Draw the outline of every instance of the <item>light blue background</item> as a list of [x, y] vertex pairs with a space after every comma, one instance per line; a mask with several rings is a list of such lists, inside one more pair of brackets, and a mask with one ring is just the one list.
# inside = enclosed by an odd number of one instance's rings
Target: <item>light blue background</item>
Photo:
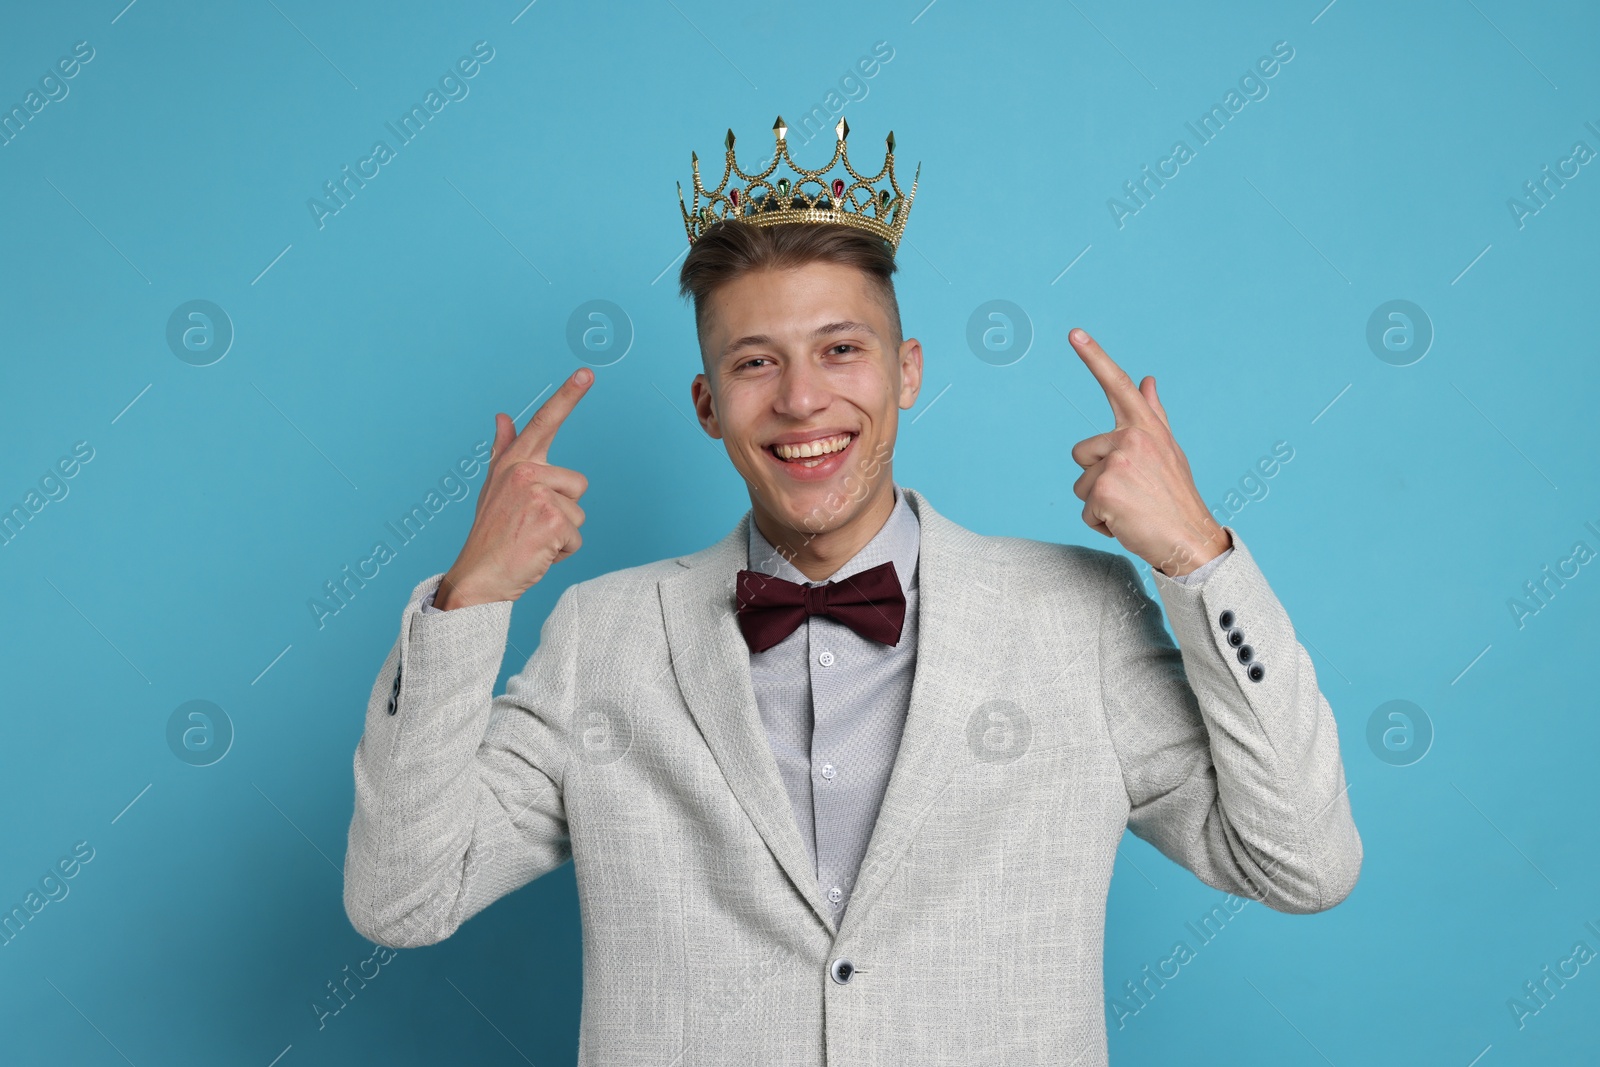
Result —
[[[18, 905], [55, 861], [86, 840], [95, 856], [0, 954], [1, 1059], [32, 1064], [572, 1063], [576, 1050], [582, 955], [571, 865], [501, 901], [441, 945], [402, 953], [320, 1030], [311, 1003], [373, 950], [349, 925], [339, 900], [353, 757], [367, 697], [413, 584], [449, 566], [471, 521], [472, 499], [450, 504], [322, 629], [306, 605], [481, 440], [578, 365], [564, 338], [571, 310], [596, 298], [624, 307], [636, 336], [563, 429], [552, 458], [589, 476], [584, 548], [518, 604], [504, 673], [518, 669], [566, 583], [705, 545], [730, 529], [748, 503], [725, 454], [689, 423], [688, 382], [698, 365], [689, 311], [673, 293], [684, 238], [674, 190], [696, 149], [715, 177], [730, 124], [749, 166], [769, 149], [774, 114], [798, 123], [879, 40], [894, 53], [846, 109], [859, 159], [872, 168], [892, 127], [902, 173], [924, 165], [898, 276], [905, 326], [926, 347], [926, 390], [901, 432], [895, 476], [973, 530], [1111, 547], [1081, 523], [1069, 447], [1111, 423], [1104, 399], [1064, 338], [1082, 324], [1136, 377], [1153, 372], [1203, 495], [1216, 505], [1278, 440], [1295, 455], [1233, 519], [1290, 612], [1336, 714], [1366, 863], [1353, 897], [1327, 914], [1295, 918], [1248, 906], [1110, 1039], [1114, 1064], [1569, 1064], [1595, 1061], [1600, 1033], [1600, 963], [1588, 964], [1520, 1029], [1506, 1002], [1600, 927], [1594, 654], [1600, 568], [1589, 563], [1520, 628], [1507, 602], [1581, 540], [1600, 551], [1595, 308], [1600, 165], [1589, 164], [1519, 229], [1506, 202], [1580, 140], [1600, 150], [1599, 15], [1582, 3], [1106, 3], [630, 4], [197, 2], [98, 2], [0, 10], [0, 106], [10, 109], [81, 39], [96, 55], [0, 154], [5, 253], [0, 259], [0, 505], [10, 509], [79, 440], [95, 455], [0, 553], [5, 609], [0, 907]], [[1223, 898], [1129, 835], [1112, 888], [1104, 975], [1114, 994]], [[495, 58], [321, 230], [306, 205], [480, 39]], [[1295, 57], [1120, 230], [1106, 202], [1176, 140], [1279, 40]], [[193, 298], [224, 307], [237, 333], [227, 357], [205, 368], [179, 361], [164, 340], [169, 314]], [[1418, 303], [1437, 333], [1421, 362], [1393, 367], [1367, 348], [1367, 316], [1391, 298]], [[194, 768], [167, 747], [168, 716], [194, 698], [224, 707], [237, 734], [222, 761]], [[1024, 358], [997, 368], [967, 348], [968, 315], [993, 298], [1025, 308], [1036, 337]], [[1420, 763], [1390, 766], [1367, 743], [1368, 717], [1392, 698], [1418, 703], [1437, 733]], [[815, 167], [832, 146], [794, 133], [793, 151]]]

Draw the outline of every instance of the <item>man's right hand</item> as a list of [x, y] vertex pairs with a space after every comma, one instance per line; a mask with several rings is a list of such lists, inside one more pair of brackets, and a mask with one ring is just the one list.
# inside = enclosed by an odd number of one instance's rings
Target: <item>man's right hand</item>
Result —
[[550, 566], [579, 550], [584, 512], [576, 501], [587, 489], [587, 480], [580, 472], [548, 464], [545, 457], [558, 429], [594, 381], [594, 371], [581, 367], [535, 412], [519, 435], [510, 416], [497, 412], [495, 445], [478, 499], [473, 524], [461, 553], [439, 584], [433, 606], [445, 610], [504, 600], [514, 601], [544, 576]]

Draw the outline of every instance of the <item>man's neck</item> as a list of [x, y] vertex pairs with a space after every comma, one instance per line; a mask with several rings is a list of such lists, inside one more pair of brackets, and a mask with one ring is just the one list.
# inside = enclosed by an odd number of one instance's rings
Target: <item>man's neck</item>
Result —
[[791, 528], [780, 523], [757, 503], [752, 508], [752, 518], [761, 534], [794, 566], [813, 582], [826, 580], [857, 554], [882, 530], [894, 508], [896, 497], [892, 479], [885, 478], [856, 514], [845, 524], [819, 532]]

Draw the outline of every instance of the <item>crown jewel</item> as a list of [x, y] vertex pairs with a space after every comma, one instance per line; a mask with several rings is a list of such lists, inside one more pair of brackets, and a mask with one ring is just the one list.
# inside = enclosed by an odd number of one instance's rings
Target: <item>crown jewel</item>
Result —
[[[851, 128], [842, 116], [835, 128], [837, 139], [834, 155], [823, 168], [812, 170], [801, 167], [790, 157], [786, 137], [788, 128], [780, 115], [773, 126], [776, 144], [772, 160], [759, 173], [749, 174], [740, 169], [735, 157], [733, 131], [729, 129], [725, 138], [726, 170], [718, 186], [708, 191], [702, 184], [697, 155], [691, 152], [694, 185], [692, 206], [684, 204], [680, 182], [678, 192], [688, 239], [691, 245], [717, 223], [730, 219], [757, 226], [791, 223], [837, 223], [872, 232], [896, 250], [909, 216], [920, 171], [919, 163], [910, 192], [902, 192], [894, 176], [894, 136], [891, 130], [886, 139], [886, 155], [881, 169], [875, 175], [861, 175], [849, 161], [846, 140]], [[785, 176], [769, 181], [781, 162], [787, 164], [794, 177]], [[829, 172], [842, 162], [844, 174], [828, 179]]]

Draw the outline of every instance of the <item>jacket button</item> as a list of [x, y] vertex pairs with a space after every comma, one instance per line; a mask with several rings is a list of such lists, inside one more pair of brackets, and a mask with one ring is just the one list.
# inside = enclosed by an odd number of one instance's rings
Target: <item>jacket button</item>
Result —
[[1264, 677], [1265, 673], [1264, 666], [1259, 663], [1253, 663], [1248, 667], [1247, 675], [1252, 682], [1260, 682]]
[[1241, 628], [1235, 627], [1227, 632], [1226, 639], [1229, 645], [1237, 648], [1243, 645], [1245, 639]]
[[830, 975], [835, 982], [842, 985], [849, 982], [855, 970], [852, 961], [845, 957], [840, 957], [833, 961], [830, 967]]
[[1235, 620], [1235, 613], [1231, 610], [1224, 610], [1220, 615], [1218, 620], [1220, 627], [1225, 630], [1233, 628]]
[[1254, 654], [1252, 646], [1246, 644], [1240, 646], [1237, 651], [1237, 657], [1240, 663], [1245, 664], [1249, 664], [1253, 658]]

